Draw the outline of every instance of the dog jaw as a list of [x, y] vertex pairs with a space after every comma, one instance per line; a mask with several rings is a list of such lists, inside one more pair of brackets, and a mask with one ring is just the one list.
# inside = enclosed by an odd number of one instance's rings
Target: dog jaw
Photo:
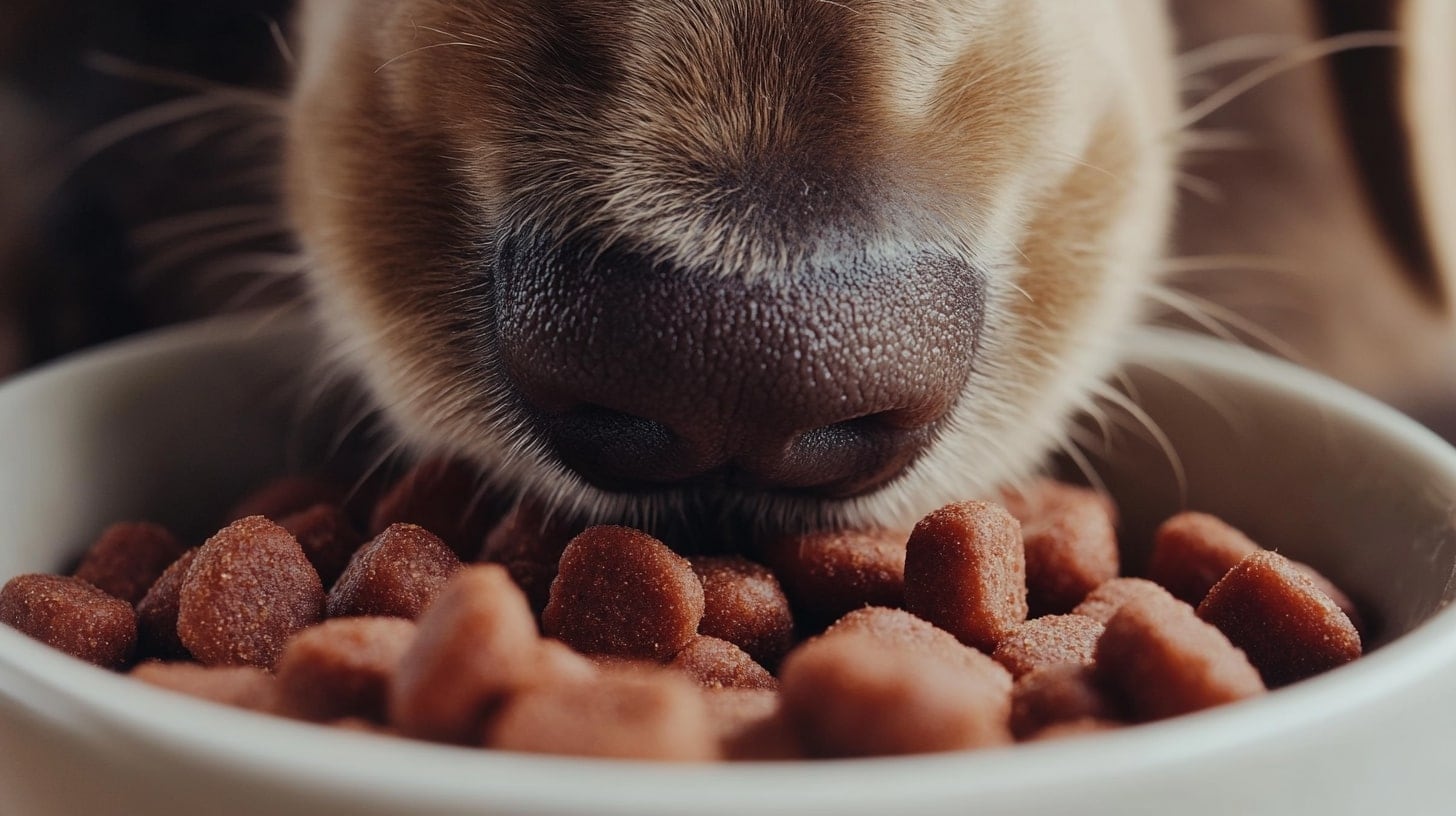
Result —
[[[1063, 423], [1112, 364], [1161, 249], [1170, 202], [1176, 103], [1169, 36], [1158, 2], [780, 2], [776, 0], [702, 0], [680, 4], [438, 0], [344, 3], [313, 0], [303, 10], [304, 55], [292, 109], [288, 158], [291, 208], [312, 264], [315, 299], [344, 364], [360, 373], [403, 438], [418, 449], [461, 452], [479, 461], [496, 480], [542, 495], [567, 509], [617, 517], [662, 512], [674, 497], [618, 495], [593, 488], [555, 462], [506, 404], [491, 345], [490, 250], [501, 237], [530, 229], [564, 237], [585, 234], [689, 268], [747, 278], [787, 274], [831, 259], [849, 241], [863, 254], [906, 243], [952, 254], [984, 272], [986, 312], [972, 375], [938, 442], [890, 485], [854, 499], [815, 502], [782, 496], [732, 497], [777, 524], [906, 524], [935, 506], [1028, 474], [1060, 437]], [[791, 217], [764, 217], [762, 210], [783, 211], [785, 177], [801, 181], [806, 195]], [[753, 192], [777, 184], [765, 205]]]

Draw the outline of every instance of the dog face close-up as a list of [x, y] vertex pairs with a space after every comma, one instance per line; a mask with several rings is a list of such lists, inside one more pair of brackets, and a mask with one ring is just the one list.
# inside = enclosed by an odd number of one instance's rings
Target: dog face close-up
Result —
[[49, 6], [27, 3], [5, 32], [16, 73], [2, 114], [16, 135], [6, 159], [21, 167], [49, 139], [60, 141], [61, 219], [41, 183], [16, 183], [0, 231], [40, 223], [51, 243], [7, 282], [29, 331], [19, 364], [133, 328], [216, 311], [219, 298], [174, 298], [211, 284], [218, 256], [234, 272], [287, 269], [329, 338], [324, 378], [359, 377], [402, 450], [470, 459], [492, 486], [530, 495], [569, 515], [638, 521], [731, 513], [771, 527], [904, 526], [941, 503], [1023, 481], [1055, 450], [1079, 459], [1072, 415], [1118, 413], [1145, 424], [1108, 381], [1134, 328], [1173, 310], [1181, 324], [1275, 351], [1446, 424], [1453, 355], [1443, 279], [1452, 242], [1435, 224], [1454, 188], [1443, 107], [1420, 102], [1442, 88], [1441, 3], [1155, 2], [708, 0], [665, 4], [483, 0], [363, 2], [240, 0], [216, 15], [98, 6], [75, 34]]
[[0, 377], [0, 431], [0, 812], [9, 813], [714, 814], [1444, 812], [1456, 698], [1456, 134], [1456, 0], [6, 0], [0, 15]]
[[419, 446], [467, 454], [501, 477], [578, 509], [621, 511], [716, 496], [795, 522], [906, 525], [933, 507], [1029, 473], [1112, 362], [1165, 242], [1172, 193], [1175, 87], [1166, 22], [1156, 3], [850, 2], [724, 0], [663, 4], [419, 1], [402, 3], [308, 3], [302, 18], [302, 61], [289, 115], [288, 188], [319, 309], [344, 363], [360, 370], [398, 428]]

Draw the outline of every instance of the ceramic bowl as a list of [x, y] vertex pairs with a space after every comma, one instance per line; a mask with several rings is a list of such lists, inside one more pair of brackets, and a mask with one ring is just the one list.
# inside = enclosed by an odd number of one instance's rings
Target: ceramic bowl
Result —
[[[1176, 719], [1087, 737], [975, 752], [870, 760], [691, 766], [580, 760], [461, 749], [334, 730], [217, 706], [151, 688], [76, 661], [0, 625], [0, 813], [26, 816], [89, 814], [620, 814], [624, 816], [777, 813], [874, 814], [1431, 813], [1449, 810], [1450, 762], [1456, 743], [1456, 614], [1443, 609], [1456, 592], [1456, 452], [1414, 423], [1365, 397], [1287, 364], [1200, 338], [1152, 332], [1138, 338], [1125, 377], [1140, 410], [1108, 420], [1108, 450], [1090, 463], [1122, 505], [1128, 563], [1137, 564], [1155, 522], [1183, 507], [1219, 513], [1267, 545], [1316, 566], [1362, 602], [1375, 627], [1368, 655], [1353, 664], [1254, 700]], [[303, 327], [234, 320], [164, 332], [75, 357], [0, 386], [0, 581], [24, 572], [61, 570], [105, 524], [122, 518], [153, 518], [193, 532], [263, 476], [303, 464], [319, 452], [297, 406], [307, 398], [309, 373], [297, 368], [312, 335]]]

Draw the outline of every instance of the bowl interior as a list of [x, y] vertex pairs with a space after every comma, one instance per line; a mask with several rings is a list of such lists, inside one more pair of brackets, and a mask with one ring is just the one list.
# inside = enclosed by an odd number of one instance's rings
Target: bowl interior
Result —
[[[1456, 469], [1451, 451], [1437, 439], [1374, 403], [1327, 381], [1255, 354], [1194, 337], [1148, 332], [1141, 338], [1124, 380], [1137, 409], [1109, 407], [1103, 422], [1085, 428], [1095, 439], [1075, 477], [1090, 472], [1119, 502], [1126, 562], [1136, 571], [1159, 521], [1182, 508], [1219, 514], [1263, 544], [1315, 566], [1357, 599], [1374, 624], [1377, 643], [1390, 640], [1427, 619], [1456, 593]], [[345, 443], [357, 404], [319, 403], [304, 348], [315, 339], [302, 324], [268, 325], [237, 319], [181, 329], [111, 348], [19, 379], [0, 391], [0, 580], [25, 572], [62, 570], [105, 525], [117, 520], [145, 518], [163, 522], [197, 540], [209, 533], [230, 503], [268, 476], [325, 466], [343, 472], [361, 467], [360, 446]]]
[[[1451, 659], [1427, 660], [1419, 652], [1456, 646], [1456, 622], [1442, 614], [1421, 649], [1397, 649], [1251, 703], [1111, 735], [1093, 752], [1071, 744], [988, 752], [973, 765], [951, 757], [673, 773], [671, 786], [649, 771], [605, 763], [513, 757], [352, 735], [223, 710], [145, 689], [41, 649], [0, 626], [0, 723], [19, 700], [54, 698], [48, 717], [65, 722], [83, 707], [105, 724], [107, 737], [150, 729], [172, 763], [215, 758], [251, 784], [305, 785], [319, 801], [350, 802], [351, 812], [396, 812], [402, 790], [441, 813], [476, 812], [482, 801], [510, 802], [522, 812], [681, 812], [682, 796], [711, 791], [716, 813], [765, 802], [837, 803], [842, 813], [881, 812], [893, 803], [918, 804], [904, 812], [961, 812], [968, 793], [1036, 813], [1053, 801], [1073, 806], [1139, 772], [1174, 803], [1204, 770], [1191, 759], [1238, 746], [1249, 769], [1274, 767], [1248, 750], [1247, 740], [1300, 730], [1319, 745], [1318, 725], [1368, 702], [1420, 673], [1443, 671]], [[1138, 409], [1111, 409], [1086, 459], [1089, 470], [1120, 503], [1127, 560], [1135, 570], [1146, 554], [1151, 531], [1163, 519], [1184, 507], [1218, 513], [1264, 544], [1317, 567], [1361, 602], [1381, 645], [1421, 627], [1456, 595], [1456, 452], [1410, 421], [1340, 386], [1264, 357], [1194, 337], [1149, 332], [1140, 337], [1125, 376]], [[268, 476], [324, 465], [347, 470], [350, 406], [316, 404], [313, 371], [301, 366], [314, 336], [302, 325], [259, 326], [247, 319], [234, 319], [133, 340], [20, 378], [0, 389], [0, 581], [24, 572], [61, 570], [108, 524], [121, 519], [152, 518], [200, 540], [233, 500]], [[1068, 775], [1054, 785], [1045, 782], [1045, 758], [1057, 758]], [[232, 731], [198, 730], [194, 719], [204, 714]], [[106, 756], [148, 758], [133, 745]], [[1168, 771], [1167, 764], [1186, 760], [1187, 777]], [[575, 786], [553, 784], [562, 772], [572, 774]], [[918, 785], [910, 800], [895, 784]]]

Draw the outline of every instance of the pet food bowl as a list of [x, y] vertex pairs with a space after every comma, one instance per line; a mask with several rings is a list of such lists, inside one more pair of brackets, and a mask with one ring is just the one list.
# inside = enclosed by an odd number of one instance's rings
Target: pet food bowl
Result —
[[[1220, 514], [1269, 546], [1314, 565], [1360, 601], [1377, 628], [1368, 655], [1355, 663], [1253, 700], [1172, 720], [1088, 736], [983, 751], [882, 759], [695, 766], [546, 757], [449, 747], [332, 729], [222, 707], [156, 689], [87, 665], [0, 626], [0, 813], [15, 816], [94, 814], [299, 814], [661, 814], [823, 813], [827, 814], [1450, 813], [1450, 765], [1456, 741], [1456, 614], [1443, 609], [1456, 592], [1456, 452], [1403, 416], [1327, 380], [1248, 351], [1177, 334], [1149, 333], [1138, 338], [1127, 373], [1128, 388], [1161, 436], [1111, 428], [1110, 452], [1093, 464], [1122, 507], [1129, 562], [1136, 565], [1155, 522], [1184, 506]], [[299, 410], [306, 327], [235, 319], [160, 333], [75, 357], [0, 386], [0, 581], [24, 572], [62, 570], [107, 522], [145, 516], [194, 533], [246, 488], [311, 456]]]

